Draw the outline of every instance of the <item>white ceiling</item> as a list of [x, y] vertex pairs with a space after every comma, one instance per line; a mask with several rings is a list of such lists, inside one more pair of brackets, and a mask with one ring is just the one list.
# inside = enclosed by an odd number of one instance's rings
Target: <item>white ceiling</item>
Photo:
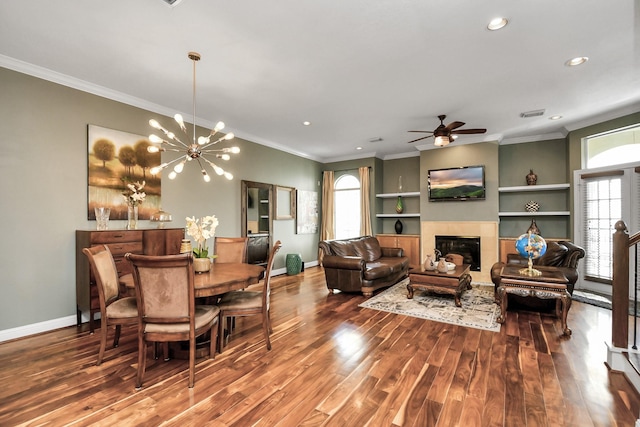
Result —
[[[406, 142], [421, 136], [407, 130], [433, 130], [439, 123], [436, 115], [447, 114], [445, 124], [455, 120], [466, 122], [465, 128], [487, 128], [485, 135], [463, 135], [451, 145], [488, 141], [514, 142], [563, 137], [568, 131], [640, 110], [640, 0], [493, 0], [487, 1], [431, 0], [184, 0], [172, 9], [162, 0], [1, 0], [0, 5], [0, 66], [32, 74], [168, 115], [178, 111], [192, 121], [192, 62], [186, 57], [189, 51], [199, 52], [203, 59], [197, 63], [197, 124], [210, 127], [220, 119], [239, 137], [322, 161], [375, 156], [387, 159], [433, 147], [431, 138], [410, 145]], [[487, 31], [486, 24], [497, 15], [509, 18], [509, 25], [498, 32]], [[572, 69], [563, 64], [575, 56], [588, 56], [590, 61]], [[520, 113], [544, 108], [544, 116], [521, 119]], [[562, 120], [549, 121], [551, 115], [563, 115]]]

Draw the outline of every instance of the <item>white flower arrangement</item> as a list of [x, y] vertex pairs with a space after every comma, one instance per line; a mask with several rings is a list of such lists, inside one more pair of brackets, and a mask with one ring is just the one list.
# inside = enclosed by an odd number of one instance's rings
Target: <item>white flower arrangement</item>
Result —
[[205, 216], [198, 219], [194, 217], [186, 217], [186, 233], [195, 240], [197, 247], [193, 252], [196, 258], [208, 258], [208, 246], [205, 244], [207, 239], [214, 237], [216, 228], [219, 223], [214, 214], [210, 216]]
[[126, 189], [122, 194], [128, 206], [137, 206], [142, 203], [143, 203], [146, 197], [146, 193], [142, 191], [145, 185], [145, 181], [141, 182], [143, 183], [138, 182], [126, 184]]

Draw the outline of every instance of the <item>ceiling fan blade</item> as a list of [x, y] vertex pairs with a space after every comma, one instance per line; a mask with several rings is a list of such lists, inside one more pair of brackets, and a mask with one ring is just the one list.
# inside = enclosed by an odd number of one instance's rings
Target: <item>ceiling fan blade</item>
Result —
[[482, 129], [478, 128], [479, 129], [461, 129], [452, 131], [451, 134], [476, 134], [485, 133], [486, 131], [486, 129]]
[[407, 132], [409, 132], [427, 133], [429, 133], [433, 134], [433, 131], [427, 131], [415, 130], [411, 130]]
[[460, 127], [464, 125], [466, 123], [458, 121], [454, 121], [454, 122], [448, 124], [445, 128], [445, 129], [450, 130], [452, 130]]
[[412, 143], [418, 141], [432, 137], [434, 135], [430, 135], [426, 136], [412, 140], [413, 141], [408, 141], [408, 143]]

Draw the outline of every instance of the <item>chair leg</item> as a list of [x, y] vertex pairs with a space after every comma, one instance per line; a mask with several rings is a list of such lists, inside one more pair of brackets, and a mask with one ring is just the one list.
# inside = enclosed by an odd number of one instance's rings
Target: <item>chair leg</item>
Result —
[[269, 333], [273, 333], [272, 324], [270, 317], [270, 310], [268, 310], [267, 313], [267, 317], [269, 329]]
[[115, 327], [115, 331], [113, 347], [115, 348], [118, 347], [121, 330], [121, 325], [116, 325]]
[[219, 319], [218, 320], [218, 344], [219, 352], [221, 353], [223, 352], [224, 344], [224, 323], [225, 317], [224, 317], [221, 312]]
[[101, 317], [100, 338], [100, 345], [97, 363], [98, 366], [101, 365], [104, 355], [106, 347], [108, 328], [106, 320], [106, 317]]
[[210, 333], [210, 344], [209, 355], [211, 359], [215, 359], [216, 345], [217, 347], [218, 341], [218, 325], [219, 319], [216, 319], [216, 322], [214, 322], [211, 328]]
[[138, 367], [136, 383], [136, 388], [138, 389], [142, 387], [142, 383], [144, 374], [146, 369], [146, 358], [147, 344], [145, 340], [142, 332], [139, 332], [138, 345]]
[[263, 329], [265, 337], [266, 345], [268, 350], [271, 350], [271, 345], [269, 333], [270, 326], [269, 323], [268, 314], [266, 313], [264, 314], [263, 315]]
[[193, 388], [195, 380], [195, 336], [189, 340], [189, 388]]

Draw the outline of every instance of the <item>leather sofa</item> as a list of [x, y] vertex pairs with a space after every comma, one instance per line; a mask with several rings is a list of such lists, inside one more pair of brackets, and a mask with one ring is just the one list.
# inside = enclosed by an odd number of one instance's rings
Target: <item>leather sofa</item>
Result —
[[[550, 269], [555, 269], [559, 270], [567, 277], [568, 281], [567, 289], [570, 294], [573, 294], [574, 287], [579, 275], [577, 267], [579, 260], [585, 256], [584, 249], [567, 241], [549, 241], [547, 244], [547, 249], [545, 253], [542, 257], [533, 260], [533, 267], [541, 270]], [[515, 295], [509, 295], [509, 303], [514, 302], [518, 305], [523, 305], [535, 308], [548, 308], [550, 305], [548, 300], [540, 300], [536, 298], [526, 298]], [[500, 274], [505, 263], [499, 262], [493, 265], [491, 271], [491, 278], [495, 287], [494, 293], [500, 285]], [[507, 259], [507, 263], [511, 265], [521, 265], [524, 269], [528, 264], [528, 259], [523, 257], [518, 254], [508, 254]]]
[[402, 248], [381, 247], [377, 239], [372, 236], [362, 236], [357, 238], [338, 240], [327, 240], [318, 242], [321, 253], [321, 264], [324, 269], [328, 289], [333, 293], [336, 289], [345, 292], [361, 292], [367, 297], [372, 296], [375, 290], [392, 285], [408, 276], [409, 264], [409, 258], [404, 256]]

